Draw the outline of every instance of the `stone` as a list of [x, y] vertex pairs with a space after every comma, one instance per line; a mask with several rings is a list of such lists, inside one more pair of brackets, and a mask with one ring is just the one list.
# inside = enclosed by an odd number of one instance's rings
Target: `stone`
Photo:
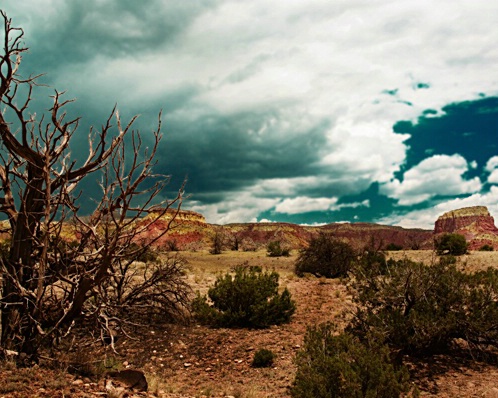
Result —
[[[139, 370], [133, 369], [125, 369], [125, 370], [109, 372], [106, 375], [106, 386], [109, 385], [121, 387], [132, 390], [140, 391], [144, 391], [144, 392], [148, 390], [148, 384], [145, 376], [143, 372]], [[108, 382], [112, 381], [112, 383]]]

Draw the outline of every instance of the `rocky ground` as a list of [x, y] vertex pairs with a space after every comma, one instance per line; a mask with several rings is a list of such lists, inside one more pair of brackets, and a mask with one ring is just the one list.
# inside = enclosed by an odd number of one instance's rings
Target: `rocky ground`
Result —
[[[117, 342], [115, 354], [109, 347], [96, 349], [92, 355], [83, 351], [66, 354], [71, 361], [105, 364], [101, 370], [130, 367], [143, 370], [149, 382], [149, 393], [135, 393], [134, 396], [165, 397], [237, 397], [242, 398], [289, 397], [288, 389], [293, 380], [295, 371], [293, 359], [302, 344], [307, 325], [328, 321], [344, 324], [353, 307], [352, 298], [345, 285], [338, 280], [329, 280], [311, 277], [298, 279], [291, 271], [295, 258], [267, 258], [264, 252], [248, 253], [227, 253], [217, 256], [201, 253], [186, 253], [192, 268], [189, 278], [195, 290], [205, 292], [219, 274], [244, 261], [276, 269], [281, 274], [281, 285], [288, 287], [297, 303], [297, 311], [290, 324], [263, 330], [231, 329], [212, 329], [194, 324], [189, 325], [155, 326], [140, 329], [136, 340], [124, 337]], [[418, 386], [423, 397], [475, 397], [498, 398], [498, 367], [491, 363], [473, 361], [467, 354], [457, 356], [442, 356], [410, 364], [413, 382]], [[17, 369], [10, 363], [3, 363], [0, 370], [0, 397], [90, 397], [119, 395], [106, 392], [104, 381], [69, 373], [67, 367], [57, 368], [45, 361], [38, 367], [27, 369]], [[498, 253], [474, 253], [462, 259], [461, 265], [467, 268], [482, 268], [498, 260]], [[277, 356], [272, 368], [252, 368], [251, 364], [255, 351], [261, 348], [271, 349]], [[428, 252], [410, 252], [408, 255], [431, 258]]]

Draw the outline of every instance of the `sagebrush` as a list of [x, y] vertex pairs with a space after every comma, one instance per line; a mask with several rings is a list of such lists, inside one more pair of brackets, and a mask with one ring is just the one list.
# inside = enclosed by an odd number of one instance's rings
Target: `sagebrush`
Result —
[[299, 276], [309, 273], [318, 276], [323, 276], [328, 278], [332, 278], [346, 276], [355, 260], [356, 254], [350, 245], [334, 238], [330, 234], [320, 233], [317, 237], [312, 239], [309, 243], [308, 247], [300, 251], [298, 258], [295, 264], [295, 273]]
[[390, 347], [399, 354], [428, 355], [443, 351], [453, 346], [456, 341], [465, 341], [469, 346], [481, 350], [491, 346], [498, 347], [498, 270], [490, 269], [473, 273], [465, 273], [459, 270], [453, 261], [447, 261], [445, 256], [440, 261], [430, 266], [405, 259], [397, 261], [389, 260], [384, 265], [377, 262], [360, 262], [353, 272], [354, 278], [352, 284], [357, 308], [348, 331], [361, 337], [373, 332], [382, 334]]
[[192, 310], [194, 315], [199, 322], [218, 327], [242, 327], [263, 328], [288, 322], [295, 311], [295, 304], [290, 293], [286, 288], [279, 294], [279, 273], [263, 271], [260, 267], [245, 265], [235, 266], [234, 275], [227, 273], [223, 276], [218, 277], [213, 287], [209, 289], [207, 296], [197, 295], [192, 304]]
[[309, 327], [305, 336], [303, 348], [296, 355], [297, 372], [291, 390], [292, 397], [297, 398], [396, 398], [410, 390], [409, 375], [405, 367], [392, 362], [389, 348], [385, 345], [379, 337], [362, 340], [348, 333], [336, 334], [333, 326], [330, 323]]

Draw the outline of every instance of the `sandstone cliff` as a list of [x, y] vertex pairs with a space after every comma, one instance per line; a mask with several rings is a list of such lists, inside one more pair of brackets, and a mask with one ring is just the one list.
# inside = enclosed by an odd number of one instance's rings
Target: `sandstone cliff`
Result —
[[439, 217], [435, 224], [434, 234], [437, 235], [443, 233], [457, 233], [464, 236], [469, 244], [469, 250], [477, 250], [485, 244], [492, 246], [496, 249], [498, 248], [498, 230], [494, 223], [494, 219], [490, 214], [488, 210], [485, 206], [475, 206], [455, 210], [445, 213]]
[[224, 250], [236, 249], [241, 250], [264, 250], [269, 242], [279, 240], [284, 247], [295, 250], [305, 247], [311, 238], [315, 237], [321, 232], [327, 232], [357, 248], [362, 248], [372, 243], [380, 248], [385, 248], [388, 244], [393, 244], [404, 249], [432, 249], [433, 232], [429, 230], [414, 229], [363, 223], [340, 223], [321, 226], [305, 226], [287, 223], [239, 223], [224, 225], [207, 224], [201, 214], [190, 211], [181, 211], [171, 223], [171, 213], [152, 224], [136, 239], [143, 242], [158, 236], [169, 224], [171, 228], [168, 233], [155, 242], [155, 245], [166, 249], [173, 248], [180, 250], [205, 250], [210, 249], [215, 235], [222, 236]]

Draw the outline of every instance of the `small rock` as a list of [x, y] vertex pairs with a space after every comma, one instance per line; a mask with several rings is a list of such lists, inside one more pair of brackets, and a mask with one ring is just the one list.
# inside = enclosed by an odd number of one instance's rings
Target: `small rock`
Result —
[[73, 381], [72, 384], [73, 385], [80, 385], [84, 384], [84, 381], [81, 379], [77, 379]]
[[213, 369], [209, 367], [204, 370], [207, 372], [209, 372]]
[[113, 381], [120, 386], [124, 386], [125, 388], [140, 391], [148, 391], [148, 384], [145, 376], [143, 372], [139, 370], [129, 369], [125, 370], [109, 372], [106, 375], [106, 388], [108, 386], [113, 387]]
[[129, 362], [127, 361], [125, 361], [121, 364], [123, 364], [124, 367], [125, 365], [125, 367], [129, 365]]
[[184, 362], [184, 367], [187, 368], [191, 366], [192, 366], [192, 364], [187, 362], [185, 364]]
[[40, 388], [39, 387], [38, 392], [42, 393], [46, 392], [46, 389], [44, 388]]

